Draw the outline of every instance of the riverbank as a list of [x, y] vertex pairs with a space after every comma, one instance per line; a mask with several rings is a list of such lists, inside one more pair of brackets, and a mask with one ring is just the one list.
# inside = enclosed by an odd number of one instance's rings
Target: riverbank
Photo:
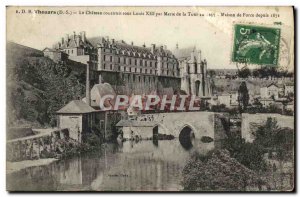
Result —
[[26, 168], [39, 166], [48, 165], [52, 163], [53, 162], [57, 161], [59, 159], [51, 158], [45, 158], [47, 159], [30, 160], [26, 160], [15, 162], [6, 162], [6, 174], [10, 174], [21, 170]]

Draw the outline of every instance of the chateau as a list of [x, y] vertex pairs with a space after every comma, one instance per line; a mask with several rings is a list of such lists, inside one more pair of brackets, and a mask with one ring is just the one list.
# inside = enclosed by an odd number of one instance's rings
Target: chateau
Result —
[[202, 59], [201, 55], [201, 51], [196, 52], [196, 48], [191, 48], [179, 49], [177, 44], [174, 53], [175, 55], [179, 64], [181, 81], [181, 90], [183, 90], [188, 94], [195, 95], [201, 97], [210, 97], [212, 94], [212, 88], [211, 83], [212, 85], [212, 79], [208, 76], [207, 71], [207, 63], [206, 59]]
[[88, 65], [89, 65], [91, 79], [97, 83], [101, 83], [105, 82], [111, 84], [118, 94], [124, 94], [128, 95], [135, 94], [149, 94], [153, 93], [160, 94], [173, 94], [175, 90], [183, 90], [187, 93], [199, 96], [205, 96], [210, 95], [211, 91], [207, 75], [207, 64], [205, 60], [201, 61], [201, 57], [195, 57], [195, 51], [190, 51], [188, 56], [181, 54], [178, 45], [174, 54], [164, 46], [157, 46], [153, 43], [150, 47], [142, 46], [137, 46], [132, 42], [129, 44], [122, 40], [111, 39], [108, 37], [96, 37], [87, 39], [85, 31], [78, 34], [74, 33], [71, 35], [67, 34], [61, 41], [54, 45], [52, 49], [46, 48], [43, 50], [45, 56], [58, 61], [60, 57], [64, 57], [62, 53], [67, 55], [68, 59]]

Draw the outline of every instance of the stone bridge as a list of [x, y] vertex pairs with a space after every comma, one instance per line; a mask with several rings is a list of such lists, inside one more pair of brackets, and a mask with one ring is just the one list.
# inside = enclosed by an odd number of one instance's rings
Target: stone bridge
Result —
[[198, 112], [180, 112], [166, 113], [144, 114], [139, 116], [134, 120], [122, 120], [116, 125], [119, 127], [123, 127], [123, 137], [128, 139], [132, 136], [138, 136], [143, 139], [147, 139], [152, 138], [155, 133], [171, 135], [175, 137], [179, 137], [189, 135], [192, 133], [196, 139], [200, 139], [205, 136], [217, 141], [225, 137], [229, 122], [228, 114], [224, 113], [206, 112]]

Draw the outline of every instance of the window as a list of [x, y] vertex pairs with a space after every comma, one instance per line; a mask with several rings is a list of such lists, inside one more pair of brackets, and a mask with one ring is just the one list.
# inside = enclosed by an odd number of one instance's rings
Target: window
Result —
[[131, 59], [129, 57], [129, 63], [131, 66]]
[[104, 63], [103, 65], [103, 69], [107, 69], [105, 68], [106, 66]]
[[73, 50], [71, 52], [73, 55]]
[[123, 63], [126, 64], [126, 59], [127, 58], [123, 57]]
[[152, 62], [150, 62], [150, 67], [152, 67]]
[[106, 56], [104, 54], [103, 59], [105, 62], [106, 60]]
[[118, 63], [120, 63], [120, 57], [118, 57]]
[[110, 64], [110, 70], [112, 70], [112, 64]]
[[143, 66], [143, 62], [144, 61], [140, 60], [140, 66]]
[[135, 65], [137, 65], [137, 59], [135, 59]]
[[113, 57], [111, 55], [110, 58], [110, 62], [112, 62]]

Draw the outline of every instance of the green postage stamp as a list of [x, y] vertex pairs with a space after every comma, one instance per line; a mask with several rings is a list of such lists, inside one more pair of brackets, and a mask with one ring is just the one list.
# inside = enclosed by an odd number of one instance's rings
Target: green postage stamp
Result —
[[233, 62], [245, 63], [263, 65], [277, 66], [278, 62], [279, 51], [280, 41], [280, 28], [274, 28], [258, 26], [240, 24], [236, 24], [234, 28], [234, 42], [232, 58]]

